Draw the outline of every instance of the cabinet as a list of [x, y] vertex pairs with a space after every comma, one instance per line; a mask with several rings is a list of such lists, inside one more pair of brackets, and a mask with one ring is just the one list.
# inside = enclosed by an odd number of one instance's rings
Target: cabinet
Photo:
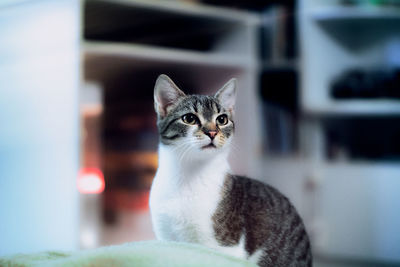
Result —
[[314, 222], [310, 223], [314, 236], [316, 255], [323, 255], [329, 258], [338, 258], [379, 264], [386, 261], [399, 262], [400, 241], [395, 225], [400, 225], [400, 217], [397, 211], [400, 206], [400, 196], [391, 188], [399, 188], [400, 167], [397, 141], [398, 129], [400, 103], [399, 99], [384, 97], [356, 97], [349, 99], [335, 98], [332, 93], [332, 87], [337, 77], [349, 71], [356, 69], [362, 72], [397, 69], [400, 65], [396, 47], [399, 48], [400, 26], [400, 10], [392, 6], [376, 6], [366, 3], [347, 7], [337, 1], [313, 1], [303, 0], [299, 6], [299, 23], [301, 51], [301, 108], [306, 119], [305, 134], [302, 139], [307, 141], [309, 168], [317, 185], [314, 193], [316, 206], [313, 214]]

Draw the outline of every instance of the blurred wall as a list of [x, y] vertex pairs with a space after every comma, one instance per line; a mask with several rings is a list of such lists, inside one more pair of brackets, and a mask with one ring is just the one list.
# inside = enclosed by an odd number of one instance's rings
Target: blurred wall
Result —
[[0, 255], [21, 252], [31, 252], [43, 250], [74, 249], [78, 247], [78, 196], [76, 188], [76, 177], [79, 160], [78, 100], [79, 66], [78, 44], [79, 38], [79, 1], [52, 1], [16, 1], [12, 4], [0, 4], [0, 193]]

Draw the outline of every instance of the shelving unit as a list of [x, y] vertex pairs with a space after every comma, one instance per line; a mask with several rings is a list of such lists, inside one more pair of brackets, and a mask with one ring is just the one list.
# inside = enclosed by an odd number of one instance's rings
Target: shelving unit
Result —
[[307, 152], [305, 172], [308, 177], [304, 179], [313, 185], [314, 207], [309, 225], [313, 236], [316, 257], [335, 259], [357, 263], [368, 262], [378, 265], [387, 262], [399, 262], [400, 239], [393, 237], [394, 227], [400, 223], [400, 216], [391, 209], [400, 207], [400, 197], [391, 188], [399, 186], [399, 177], [400, 163], [394, 158], [391, 162], [384, 159], [353, 158], [350, 152], [343, 151], [343, 147], [337, 148], [338, 158], [328, 159], [327, 154], [329, 148], [327, 130], [334, 130], [334, 139], [344, 138], [343, 143], [360, 147], [367, 151], [369, 147], [378, 147], [381, 141], [382, 146], [395, 145], [394, 139], [385, 139], [392, 132], [397, 134], [396, 118], [400, 116], [400, 101], [396, 99], [333, 99], [329, 92], [333, 79], [345, 71], [356, 68], [366, 69], [391, 67], [388, 54], [388, 46], [400, 36], [400, 9], [368, 6], [344, 7], [335, 2], [302, 0], [299, 6], [299, 23], [301, 51], [300, 69], [301, 75], [301, 106], [305, 119], [302, 137], [303, 146]]
[[[81, 50], [83, 83], [94, 82], [104, 89], [104, 158], [108, 159], [104, 166], [105, 175], [109, 182], [109, 190], [115, 189], [115, 193], [105, 191], [105, 207], [111, 199], [117, 207], [126, 196], [122, 193], [120, 184], [125, 184], [124, 189], [145, 197], [149, 189], [148, 177], [154, 175], [155, 169], [152, 164], [157, 150], [157, 134], [155, 113], [153, 109], [153, 91], [154, 83], [158, 75], [164, 73], [170, 76], [182, 90], [188, 93], [213, 94], [228, 80], [233, 77], [238, 78], [238, 91], [236, 117], [239, 122], [236, 127], [235, 146], [245, 157], [232, 156], [231, 161], [233, 168], [239, 173], [250, 173], [253, 167], [260, 143], [259, 118], [257, 98], [257, 75], [258, 67], [257, 48], [258, 44], [257, 27], [260, 22], [259, 16], [252, 13], [223, 8], [177, 2], [128, 0], [82, 0], [82, 31]], [[106, 212], [106, 219], [112, 223], [103, 227], [103, 244], [153, 238], [148, 211], [128, 210], [124, 206]], [[151, 162], [140, 164], [133, 164], [132, 157], [151, 158]], [[138, 222], [141, 226], [128, 226], [134, 221]], [[251, 133], [246, 129], [254, 129]]]

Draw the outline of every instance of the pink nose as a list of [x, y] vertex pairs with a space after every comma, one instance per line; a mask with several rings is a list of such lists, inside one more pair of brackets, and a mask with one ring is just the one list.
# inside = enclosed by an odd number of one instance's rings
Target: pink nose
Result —
[[217, 131], [212, 130], [207, 132], [206, 131], [206, 135], [208, 135], [211, 139], [212, 141], [214, 139], [217, 134]]

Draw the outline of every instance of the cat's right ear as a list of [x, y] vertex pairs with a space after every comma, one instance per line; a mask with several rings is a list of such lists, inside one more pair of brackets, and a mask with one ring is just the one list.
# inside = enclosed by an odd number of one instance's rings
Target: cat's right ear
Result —
[[186, 96], [175, 84], [167, 75], [161, 74], [157, 79], [155, 84], [154, 93], [154, 103], [155, 109], [157, 113], [160, 117], [165, 117], [173, 106], [180, 98]]

